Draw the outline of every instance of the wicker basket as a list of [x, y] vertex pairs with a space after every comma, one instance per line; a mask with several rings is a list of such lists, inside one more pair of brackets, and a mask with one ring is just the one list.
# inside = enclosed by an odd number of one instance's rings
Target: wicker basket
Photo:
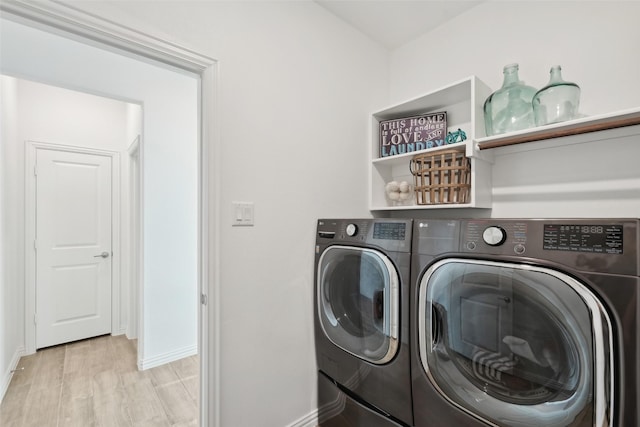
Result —
[[415, 185], [416, 201], [418, 205], [443, 204], [461, 204], [469, 202], [470, 192], [470, 175], [471, 167], [470, 162], [463, 152], [456, 150], [445, 150], [434, 153], [415, 155], [411, 161], [410, 168], [414, 178]]

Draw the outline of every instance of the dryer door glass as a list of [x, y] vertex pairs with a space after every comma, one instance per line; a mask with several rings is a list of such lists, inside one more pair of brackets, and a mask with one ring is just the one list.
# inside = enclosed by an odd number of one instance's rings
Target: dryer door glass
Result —
[[600, 302], [585, 286], [571, 277], [553, 270], [518, 264], [456, 259], [447, 259], [432, 265], [425, 273], [419, 285], [419, 354], [426, 374], [437, 389], [456, 406], [481, 419], [497, 425], [546, 426], [610, 425], [611, 377], [612, 373], [610, 321]]
[[326, 249], [321, 256], [319, 262], [317, 288], [318, 313], [324, 333], [335, 345], [360, 358], [378, 364], [386, 363], [393, 358], [398, 348], [399, 280], [398, 274], [392, 262], [383, 254], [377, 251], [363, 248], [339, 246], [333, 246]]

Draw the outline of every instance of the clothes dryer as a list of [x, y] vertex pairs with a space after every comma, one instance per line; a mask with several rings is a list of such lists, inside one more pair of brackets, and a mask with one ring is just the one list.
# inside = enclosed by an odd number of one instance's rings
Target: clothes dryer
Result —
[[635, 219], [478, 219], [474, 220], [416, 220], [414, 226], [412, 311], [412, 381], [415, 427], [454, 425], [467, 426], [551, 427], [638, 426], [639, 324], [639, 221]]
[[324, 413], [326, 408], [333, 408], [334, 415], [321, 426], [360, 426], [375, 427], [409, 425], [413, 424], [410, 375], [409, 320], [409, 299], [412, 220], [386, 219], [320, 219], [317, 224], [315, 255], [315, 297], [314, 304], [316, 356], [319, 374], [319, 412]]

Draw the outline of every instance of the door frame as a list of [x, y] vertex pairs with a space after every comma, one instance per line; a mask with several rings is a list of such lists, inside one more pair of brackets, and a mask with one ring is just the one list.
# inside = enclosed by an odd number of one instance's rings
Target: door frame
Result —
[[200, 299], [198, 348], [200, 355], [200, 426], [220, 427], [220, 358], [219, 354], [220, 274], [220, 243], [218, 238], [221, 227], [220, 196], [221, 180], [220, 176], [219, 91], [218, 61], [211, 57], [160, 38], [98, 17], [62, 3], [52, 2], [31, 2], [27, 0], [14, 0], [10, 2], [0, 2], [0, 12], [2, 17], [55, 34], [60, 34], [85, 44], [107, 48], [121, 55], [131, 55], [142, 60], [156, 61], [179, 72], [183, 70], [200, 75], [199, 98], [198, 143], [199, 164], [198, 271]]
[[111, 183], [112, 187], [111, 202], [111, 222], [112, 258], [111, 291], [111, 334], [121, 334], [120, 309], [120, 272], [121, 266], [120, 225], [120, 157], [118, 152], [90, 148], [27, 140], [25, 146], [25, 289], [25, 354], [32, 354], [36, 352], [36, 294], [37, 290], [36, 267], [36, 250], [35, 246], [36, 236], [36, 176], [35, 172], [37, 150], [44, 150], [97, 155], [111, 158]]
[[129, 286], [128, 322], [125, 333], [129, 339], [138, 339], [138, 355], [143, 354], [139, 351], [143, 346], [143, 338], [140, 332], [143, 316], [143, 307], [140, 303], [143, 299], [143, 275], [142, 260], [144, 260], [142, 227], [143, 207], [141, 202], [143, 198], [142, 174], [143, 151], [141, 135], [137, 135], [127, 150], [129, 161], [128, 173], [129, 209], [128, 214], [130, 238], [128, 242], [129, 248], [129, 268], [128, 272]]

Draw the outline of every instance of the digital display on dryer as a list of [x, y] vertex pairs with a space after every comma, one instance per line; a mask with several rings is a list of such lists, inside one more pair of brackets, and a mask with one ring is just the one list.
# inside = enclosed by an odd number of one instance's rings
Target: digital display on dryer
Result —
[[612, 254], [623, 254], [623, 227], [620, 225], [584, 225], [570, 224], [566, 225], [558, 224], [544, 224], [544, 239], [543, 250], [554, 250], [597, 253]]
[[374, 239], [397, 240], [405, 240], [406, 234], [406, 223], [388, 223], [378, 222], [374, 224], [373, 237]]

